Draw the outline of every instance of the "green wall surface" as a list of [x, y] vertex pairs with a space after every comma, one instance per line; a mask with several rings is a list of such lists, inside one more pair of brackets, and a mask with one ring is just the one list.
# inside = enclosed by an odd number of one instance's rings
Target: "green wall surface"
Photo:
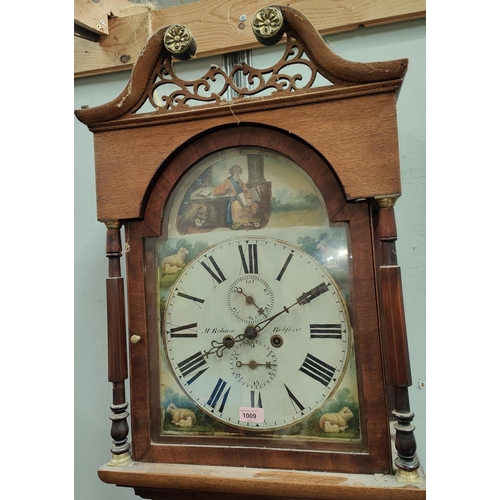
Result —
[[[418, 455], [425, 469], [426, 447], [425, 395], [426, 359], [425, 345], [426, 305], [426, 263], [425, 258], [426, 228], [426, 118], [425, 114], [426, 90], [426, 56], [425, 52], [426, 24], [424, 19], [366, 29], [362, 28], [346, 33], [328, 36], [327, 41], [332, 50], [345, 59], [366, 62], [409, 58], [409, 67], [397, 103], [402, 184], [402, 195], [395, 207], [398, 232], [398, 261], [402, 269], [403, 287], [413, 382], [410, 392], [411, 409], [415, 414], [414, 421]], [[111, 442], [109, 421], [112, 389], [107, 377], [107, 325], [105, 295], [105, 279], [107, 275], [107, 260], [105, 254], [106, 227], [96, 220], [95, 182], [93, 152], [93, 137], [86, 127], [75, 119], [74, 124], [74, 416], [74, 480], [75, 500], [123, 500], [137, 498], [132, 490], [102, 483], [97, 476], [97, 469], [109, 461]], [[91, 107], [111, 101], [126, 87], [131, 72], [119, 73], [75, 79], [74, 107], [78, 110], [83, 104]], [[222, 65], [221, 56], [181, 63], [184, 78], [202, 76], [211, 64]], [[253, 66], [263, 68], [271, 66], [281, 54], [280, 47], [253, 50]]]

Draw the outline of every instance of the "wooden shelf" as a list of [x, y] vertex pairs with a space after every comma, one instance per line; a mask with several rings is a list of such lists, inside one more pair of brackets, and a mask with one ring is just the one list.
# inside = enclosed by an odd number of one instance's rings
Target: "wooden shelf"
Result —
[[216, 467], [195, 465], [161, 464], [130, 462], [128, 466], [119, 467], [111, 465], [106, 465], [99, 469], [98, 474], [101, 480], [107, 483], [122, 486], [132, 487], [144, 498], [162, 498], [165, 494], [170, 499], [184, 498], [225, 499], [233, 498], [244, 499], [257, 498], [261, 500], [272, 499], [326, 499], [341, 498], [345, 500], [421, 500], [425, 498], [425, 479], [421, 471], [421, 482], [409, 483], [398, 482], [396, 476], [376, 475], [342, 474], [250, 468]]

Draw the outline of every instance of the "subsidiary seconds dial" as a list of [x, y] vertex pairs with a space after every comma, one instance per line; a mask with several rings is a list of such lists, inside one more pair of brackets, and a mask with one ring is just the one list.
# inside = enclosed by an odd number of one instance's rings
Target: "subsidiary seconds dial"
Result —
[[[286, 242], [267, 237], [235, 237], [209, 247], [187, 264], [170, 290], [166, 305], [164, 346], [174, 374], [186, 394], [200, 409], [228, 425], [257, 431], [283, 428], [306, 418], [320, 408], [339, 386], [348, 363], [351, 339], [347, 310], [339, 288], [326, 270], [308, 254]], [[258, 407], [262, 420], [258, 422], [240, 421], [241, 408]]]
[[254, 324], [268, 317], [273, 308], [274, 302], [274, 296], [271, 288], [264, 279], [256, 275], [246, 275], [240, 277], [230, 286], [227, 298], [227, 302], [230, 310], [236, 318], [245, 323]]

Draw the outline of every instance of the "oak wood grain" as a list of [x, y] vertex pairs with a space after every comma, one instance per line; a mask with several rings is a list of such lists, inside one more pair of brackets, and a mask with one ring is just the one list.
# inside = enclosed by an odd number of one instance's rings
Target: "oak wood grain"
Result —
[[371, 197], [380, 194], [400, 193], [399, 156], [394, 94], [384, 93], [378, 95], [305, 104], [288, 108], [285, 114], [283, 110], [276, 109], [239, 113], [237, 109], [228, 115], [177, 123], [167, 123], [135, 129], [131, 128], [94, 132], [98, 220], [114, 219], [123, 220], [141, 218], [144, 214], [148, 194], [164, 163], [178, 150], [190, 145], [192, 138], [208, 130], [214, 130], [222, 126], [230, 127], [234, 130], [247, 124], [262, 123], [296, 137], [300, 137], [314, 149], [320, 152], [333, 167], [349, 200]]
[[299, 499], [303, 500], [316, 499], [332, 500], [340, 498], [348, 500], [424, 500], [426, 492], [423, 483], [408, 484], [400, 483], [392, 476], [378, 476], [366, 474], [330, 474], [269, 469], [178, 465], [168, 465], [140, 463], [134, 463], [126, 468], [104, 466], [99, 471], [99, 478], [108, 483], [135, 487], [137, 492], [146, 495], [142, 498], [199, 499], [207, 500], [243, 498], [276, 499]]

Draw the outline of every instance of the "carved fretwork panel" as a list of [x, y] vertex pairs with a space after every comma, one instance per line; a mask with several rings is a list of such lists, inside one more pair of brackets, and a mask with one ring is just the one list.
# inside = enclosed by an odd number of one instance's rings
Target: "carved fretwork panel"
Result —
[[[228, 89], [231, 88], [237, 96], [234, 101], [250, 97], [258, 97], [264, 93], [268, 94], [287, 93], [291, 94], [309, 89], [316, 83], [318, 72], [332, 84], [348, 85], [340, 80], [321, 73], [309, 59], [301, 42], [288, 35], [284, 53], [276, 64], [264, 69], [257, 69], [250, 66], [246, 63], [235, 65], [228, 75], [220, 66], [212, 65], [207, 73], [198, 80], [186, 81], [176, 75], [171, 58], [167, 56], [156, 67], [153, 76], [154, 80], [143, 100], [130, 113], [139, 113], [144, 110], [144, 103], [148, 102], [156, 111], [165, 112], [183, 110], [192, 105], [192, 101], [197, 101], [196, 104], [207, 104], [218, 105], [224, 103], [228, 100]], [[243, 85], [239, 86], [235, 83], [243, 81]]]

